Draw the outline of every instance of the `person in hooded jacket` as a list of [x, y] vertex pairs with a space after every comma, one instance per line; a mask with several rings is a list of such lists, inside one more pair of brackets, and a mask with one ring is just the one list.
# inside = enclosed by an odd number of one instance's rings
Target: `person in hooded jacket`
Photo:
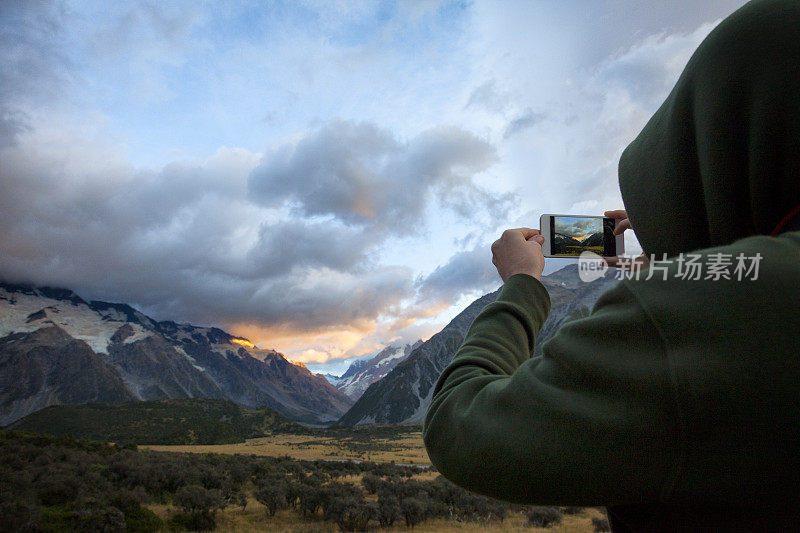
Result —
[[[498, 298], [478, 315], [453, 359], [437, 381], [423, 427], [424, 442], [433, 465], [448, 479], [474, 492], [521, 504], [606, 506], [613, 531], [783, 531], [800, 529], [800, 2], [793, 0], [754, 0], [724, 19], [698, 47], [667, 99], [620, 157], [619, 182], [625, 210], [606, 213], [633, 227], [647, 257], [659, 261], [660, 269], [647, 279], [655, 261], [601, 295], [588, 316], [568, 322], [542, 346], [542, 356], [532, 357], [536, 336], [548, 316], [551, 300], [540, 279], [544, 264], [538, 229], [507, 230], [493, 246], [493, 260], [504, 283]], [[698, 254], [703, 265], [730, 259], [728, 275], [686, 276], [683, 255]], [[756, 273], [733, 275], [737, 257], [759, 259]]]

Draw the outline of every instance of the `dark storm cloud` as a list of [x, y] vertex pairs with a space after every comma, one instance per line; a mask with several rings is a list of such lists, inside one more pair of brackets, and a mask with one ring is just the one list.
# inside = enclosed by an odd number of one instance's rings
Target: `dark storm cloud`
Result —
[[420, 301], [443, 303], [453, 303], [463, 294], [475, 292], [488, 292], [494, 290], [502, 283], [492, 262], [492, 254], [489, 246], [478, 245], [471, 250], [458, 252], [451, 257], [447, 263], [438, 267], [426, 277], [417, 279], [416, 285]]
[[[402, 143], [377, 126], [335, 121], [290, 147], [261, 158], [244, 150], [222, 150], [206, 160], [170, 164], [158, 170], [135, 170], [113, 145], [60, 131], [34, 129], [0, 154], [0, 273], [4, 279], [73, 288], [86, 297], [130, 302], [161, 318], [220, 324], [246, 323], [259, 326], [321, 331], [371, 321], [416, 293], [411, 269], [379, 263], [377, 251], [391, 234], [404, 234], [422, 226], [425, 214], [436, 201], [467, 217], [483, 216], [506, 202], [474, 185], [471, 176], [492, 163], [495, 153], [488, 143], [456, 128], [435, 128]], [[425, 286], [437, 299], [456, 298], [455, 286], [446, 289], [440, 272]]]
[[366, 253], [378, 243], [376, 234], [330, 222], [305, 222], [289, 220], [273, 224], [265, 224], [260, 228], [258, 241], [248, 253], [248, 264], [253, 265], [254, 269], [249, 275], [262, 277], [283, 274], [297, 267], [325, 267], [344, 272], [358, 272], [374, 265]]
[[247, 180], [252, 200], [267, 206], [278, 206], [289, 202], [301, 216], [332, 216], [346, 224], [377, 227], [392, 233], [411, 233], [419, 227], [426, 210], [435, 195], [438, 201], [463, 216], [471, 218], [479, 212], [494, 215], [510, 200], [506, 197], [497, 197], [476, 186], [471, 179], [473, 175], [488, 168], [497, 158], [493, 146], [472, 134], [453, 127], [440, 127], [428, 130], [406, 142], [400, 141], [388, 131], [369, 123], [334, 120], [294, 144], [284, 145], [266, 156]]

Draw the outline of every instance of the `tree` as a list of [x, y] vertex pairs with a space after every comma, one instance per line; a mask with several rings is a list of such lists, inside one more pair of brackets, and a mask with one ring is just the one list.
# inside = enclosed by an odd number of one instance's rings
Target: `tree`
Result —
[[370, 494], [376, 494], [379, 489], [383, 483], [383, 480], [379, 477], [367, 471], [362, 477], [361, 483], [365, 490]]
[[270, 517], [274, 516], [278, 510], [286, 507], [286, 497], [285, 490], [282, 484], [273, 484], [268, 486], [264, 486], [260, 488], [254, 493], [254, 498], [265, 506]]
[[242, 492], [238, 492], [236, 496], [236, 501], [239, 506], [240, 506], [242, 511], [245, 511], [246, 508], [248, 503], [248, 499], [246, 493]]
[[388, 494], [380, 494], [378, 501], [377, 518], [382, 528], [391, 527], [395, 521], [401, 517], [401, 513], [399, 500], [394, 495]]
[[367, 531], [369, 522], [378, 515], [377, 503], [371, 502], [359, 501], [351, 497], [344, 499], [346, 503], [343, 512], [339, 513], [336, 523], [342, 531]]
[[181, 507], [184, 511], [191, 519], [192, 526], [198, 530], [213, 530], [216, 524], [215, 519], [216, 510], [222, 506], [222, 495], [220, 491], [216, 489], [207, 489], [199, 485], [188, 485], [179, 489], [175, 494], [173, 501], [176, 506]]
[[425, 519], [426, 507], [423, 501], [415, 497], [407, 497], [402, 500], [400, 505], [402, 514], [405, 520], [407, 526], [412, 528], [414, 527]]
[[305, 518], [309, 518], [315, 515], [323, 502], [324, 489], [320, 487], [304, 486], [299, 489], [299, 493], [298, 500], [301, 511]]

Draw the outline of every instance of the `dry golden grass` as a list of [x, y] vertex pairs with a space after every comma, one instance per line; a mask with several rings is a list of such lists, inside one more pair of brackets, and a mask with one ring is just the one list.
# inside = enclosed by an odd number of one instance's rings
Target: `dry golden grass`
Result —
[[251, 454], [269, 456], [289, 456], [293, 458], [309, 460], [324, 459], [353, 460], [379, 462], [390, 462], [425, 465], [430, 463], [423, 444], [421, 432], [411, 432], [400, 438], [391, 439], [381, 438], [374, 438], [375, 448], [369, 451], [358, 451], [348, 445], [347, 438], [286, 434], [277, 434], [272, 436], [249, 439], [244, 443], [220, 445], [144, 445], [139, 447], [156, 451], [202, 453], [237, 454]]
[[[244, 443], [227, 445], [209, 445], [141, 446], [155, 451], [234, 454], [251, 454], [267, 456], [287, 456], [304, 460], [330, 459], [404, 463], [425, 465], [429, 463], [420, 432], [413, 432], [396, 439], [375, 438], [375, 449], [359, 453], [343, 438], [285, 434], [251, 439]], [[217, 513], [217, 531], [228, 533], [262, 532], [317, 533], [338, 532], [336, 524], [320, 520], [307, 520], [294, 510], [281, 510], [273, 517], [267, 516], [264, 506], [249, 495], [247, 508], [243, 512], [239, 506], [232, 506]], [[534, 528], [525, 526], [526, 518], [523, 513], [510, 513], [502, 523], [495, 522], [483, 523], [472, 522], [462, 523], [444, 519], [428, 520], [412, 529], [418, 533], [459, 532], [515, 532], [590, 533], [594, 531], [592, 517], [603, 518], [602, 512], [597, 509], [588, 508], [575, 515], [564, 515], [561, 523], [549, 528]], [[150, 505], [151, 509], [166, 521], [175, 511], [167, 505]], [[343, 483], [361, 484], [361, 475], [351, 475], [337, 479]], [[401, 521], [390, 528], [381, 528], [377, 531], [412, 531]], [[435, 472], [424, 472], [413, 477], [423, 481], [431, 481], [439, 475]], [[366, 499], [375, 499], [375, 495], [367, 495]]]

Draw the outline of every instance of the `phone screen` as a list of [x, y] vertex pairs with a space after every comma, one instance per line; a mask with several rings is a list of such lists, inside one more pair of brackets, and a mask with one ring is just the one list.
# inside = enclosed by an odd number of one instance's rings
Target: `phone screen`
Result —
[[551, 254], [570, 257], [579, 255], [584, 251], [591, 251], [604, 257], [616, 256], [616, 236], [612, 235], [615, 225], [615, 219], [609, 217], [575, 216], [551, 216], [550, 221], [550, 240]]

